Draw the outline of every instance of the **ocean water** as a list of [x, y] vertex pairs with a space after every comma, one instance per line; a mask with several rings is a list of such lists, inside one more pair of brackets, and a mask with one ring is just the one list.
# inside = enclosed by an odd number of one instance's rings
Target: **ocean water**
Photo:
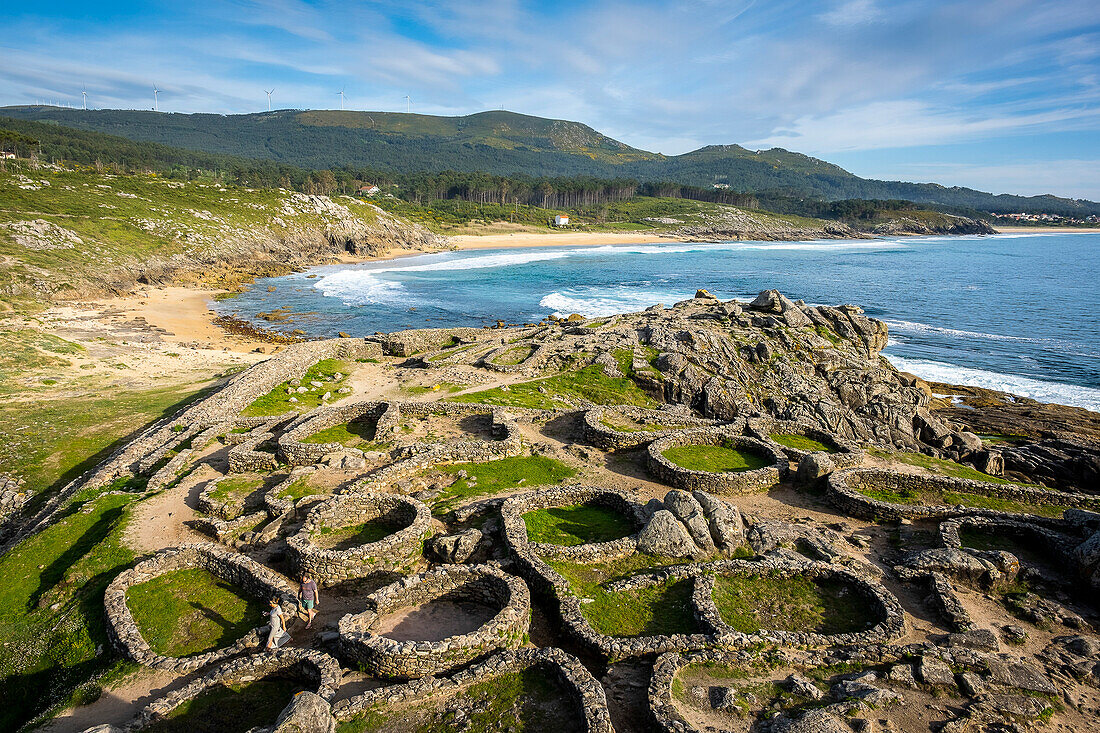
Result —
[[930, 379], [999, 389], [1040, 400], [1100, 410], [1100, 233], [1031, 233], [990, 236], [904, 237], [852, 241], [675, 243], [578, 247], [484, 250], [426, 255], [365, 264], [317, 267], [302, 273], [260, 280], [247, 294], [215, 305], [220, 312], [254, 320], [257, 313], [287, 307], [294, 313], [293, 326], [316, 336], [332, 336], [341, 330], [358, 336], [409, 328], [538, 321], [549, 314], [598, 316], [639, 310], [659, 302], [670, 305], [705, 287], [722, 299], [750, 299], [767, 287], [812, 304], [854, 303], [889, 324], [891, 339], [885, 353], [895, 366]]

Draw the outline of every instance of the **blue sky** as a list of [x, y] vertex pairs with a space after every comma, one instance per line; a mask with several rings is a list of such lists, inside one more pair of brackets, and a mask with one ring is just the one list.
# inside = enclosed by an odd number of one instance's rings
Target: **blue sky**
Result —
[[339, 108], [339, 89], [344, 88], [348, 108], [402, 111], [409, 94], [415, 112], [461, 114], [495, 108], [581, 121], [634, 146], [674, 154], [708, 144], [737, 142], [753, 148], [778, 146], [816, 155], [864, 176], [971, 186], [996, 192], [1051, 193], [1100, 200], [1100, 3], [1095, 0], [971, 0], [967, 2], [859, 0], [695, 0], [652, 2], [526, 2], [495, 0], [473, 2], [248, 0], [172, 2], [5, 3], [0, 13], [0, 104], [25, 104], [48, 99], [79, 106], [82, 83], [94, 107], [151, 108], [153, 83], [161, 89], [161, 111], [237, 113], [266, 109], [265, 89], [275, 88], [274, 105], [280, 108]]

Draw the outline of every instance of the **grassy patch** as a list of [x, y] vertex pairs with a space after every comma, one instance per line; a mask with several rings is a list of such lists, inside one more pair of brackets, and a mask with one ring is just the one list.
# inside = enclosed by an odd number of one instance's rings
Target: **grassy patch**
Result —
[[0, 406], [0, 465], [6, 471], [25, 478], [27, 490], [36, 493], [63, 486], [99, 462], [125, 441], [125, 437], [152, 421], [174, 413], [190, 402], [209, 393], [207, 388], [192, 384], [137, 391], [117, 391], [99, 396], [29, 401], [4, 401]]
[[337, 733], [362, 733], [369, 731], [412, 733], [495, 733], [499, 731], [574, 731], [580, 723], [581, 712], [576, 705], [563, 702], [570, 698], [557, 680], [539, 668], [529, 668], [516, 672], [510, 672], [470, 686], [461, 692], [463, 710], [470, 711], [469, 718], [456, 721], [453, 705], [441, 705], [430, 697], [407, 709], [396, 711], [385, 709], [370, 711], [338, 726]]
[[980, 433], [979, 436], [986, 445], [998, 446], [1009, 445], [1020, 445], [1031, 441], [1032, 439], [1025, 435], [1000, 433]]
[[[290, 411], [304, 412], [323, 404], [321, 398], [325, 392], [333, 392], [332, 402], [343, 398], [336, 391], [344, 382], [350, 369], [345, 361], [334, 359], [324, 359], [311, 366], [301, 378], [301, 385], [314, 390], [301, 393], [288, 394], [287, 391], [291, 386], [289, 381], [281, 383], [266, 394], [259, 397], [242, 411], [242, 416], [269, 416], [280, 415]], [[312, 380], [320, 382], [324, 385], [320, 387], [311, 387]], [[338, 372], [342, 375], [341, 379], [333, 378]], [[292, 397], [296, 398], [298, 402], [289, 402]]]
[[264, 482], [264, 477], [256, 475], [231, 475], [219, 481], [216, 486], [209, 494], [211, 499], [224, 502], [236, 497], [243, 499], [263, 486]]
[[867, 489], [855, 488], [857, 492], [872, 499], [894, 504], [931, 506], [935, 505], [962, 506], [1021, 514], [1029, 514], [1057, 518], [1061, 517], [1065, 507], [1053, 505], [1038, 505], [990, 496], [964, 492], [918, 491], [906, 488], [896, 490], [890, 489]]
[[313, 444], [338, 443], [347, 447], [356, 447], [363, 443], [370, 442], [374, 437], [377, 419], [371, 418], [337, 425], [321, 430], [305, 438], [300, 442]]
[[127, 595], [127, 603], [143, 636], [155, 652], [171, 657], [183, 657], [210, 651], [231, 644], [250, 630], [265, 623], [266, 604], [263, 600], [246, 595], [240, 588], [200, 568], [193, 568], [170, 572], [129, 588]]
[[521, 486], [534, 486], [558, 484], [576, 475], [576, 471], [565, 463], [545, 456], [518, 456], [480, 463], [456, 464], [438, 468], [442, 472], [453, 475], [465, 470], [467, 477], [457, 480], [443, 491], [433, 502], [437, 513], [444, 513], [465, 499], [477, 496], [489, 496]]
[[572, 546], [596, 542], [604, 542], [627, 536], [635, 531], [634, 521], [622, 513], [606, 507], [582, 504], [573, 506], [545, 508], [525, 513], [522, 517], [526, 527], [529, 540], [533, 542]]
[[777, 443], [785, 447], [806, 452], [819, 452], [836, 453], [837, 449], [835, 445], [816, 440], [803, 435], [793, 434], [771, 434], [769, 437]]
[[557, 409], [572, 406], [577, 399], [603, 405], [625, 404], [652, 408], [658, 404], [629, 378], [609, 378], [600, 366], [594, 365], [581, 369], [529, 382], [525, 382], [454, 396], [453, 401], [546, 409]]
[[331, 493], [329, 489], [313, 485], [310, 480], [312, 475], [308, 475], [299, 478], [292, 482], [278, 493], [279, 497], [287, 498], [296, 502], [310, 496], [321, 495]]
[[936, 458], [917, 453], [899, 451], [893, 452], [872, 448], [868, 451], [874, 456], [895, 462], [922, 468], [933, 474], [955, 478], [967, 479], [1002, 484], [1011, 484], [1018, 483], [983, 473], [972, 467], [944, 459]]
[[306, 687], [298, 681], [279, 678], [266, 678], [243, 685], [217, 685], [175, 708], [162, 720], [157, 721], [142, 729], [144, 733], [244, 733], [257, 727], [273, 724], [283, 709], [288, 705], [295, 694]]
[[762, 629], [771, 630], [833, 634], [861, 631], [874, 624], [865, 614], [866, 602], [849, 584], [832, 579], [816, 580], [798, 575], [782, 576], [760, 575], [719, 575], [715, 582], [714, 598], [722, 619], [736, 630], [745, 633], [754, 633]]
[[713, 446], [709, 445], [686, 445], [671, 448], [663, 452], [663, 456], [675, 464], [687, 469], [714, 473], [750, 471], [771, 465], [770, 460], [758, 454], [726, 445]]
[[330, 549], [342, 550], [376, 542], [394, 533], [406, 525], [401, 522], [395, 517], [387, 515], [356, 524], [337, 527], [322, 526], [315, 534], [321, 540], [319, 544]]
[[21, 543], [0, 558], [0, 577], [5, 578], [5, 591], [0, 597], [0, 699], [6, 702], [0, 709], [0, 730], [16, 730], [36, 715], [74, 696], [95, 699], [98, 688], [88, 681], [120, 665], [114, 653], [97, 654], [97, 648], [111, 649], [105, 632], [104, 591], [112, 579], [133, 561], [133, 554], [121, 541], [133, 495], [110, 495], [73, 505], [58, 522]]
[[612, 636], [629, 637], [697, 632], [698, 628], [691, 605], [691, 583], [686, 580], [674, 580], [639, 590], [623, 592], [609, 592], [601, 584], [616, 577], [623, 577], [644, 568], [670, 564], [668, 560], [640, 554], [622, 560], [603, 564], [583, 565], [548, 559], [548, 564], [566, 580], [579, 598], [592, 600], [581, 605], [581, 612], [597, 632]]

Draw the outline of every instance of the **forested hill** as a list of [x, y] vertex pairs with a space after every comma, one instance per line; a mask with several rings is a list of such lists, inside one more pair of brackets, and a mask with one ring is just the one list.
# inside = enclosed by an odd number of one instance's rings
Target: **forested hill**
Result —
[[457, 117], [382, 112], [285, 110], [245, 115], [177, 114], [121, 110], [82, 110], [42, 106], [0, 107], [0, 115], [61, 125], [214, 154], [270, 161], [312, 170], [352, 167], [407, 173], [417, 171], [482, 171], [496, 175], [561, 176], [590, 176], [604, 179], [631, 178], [641, 181], [671, 181], [700, 187], [724, 182], [737, 191], [819, 199], [895, 199], [1001, 213], [1024, 211], [1079, 216], [1100, 213], [1100, 203], [1049, 196], [994, 195], [966, 188], [863, 179], [825, 161], [779, 148], [754, 152], [738, 145], [709, 146], [678, 156], [666, 156], [633, 148], [579, 123], [496, 111]]

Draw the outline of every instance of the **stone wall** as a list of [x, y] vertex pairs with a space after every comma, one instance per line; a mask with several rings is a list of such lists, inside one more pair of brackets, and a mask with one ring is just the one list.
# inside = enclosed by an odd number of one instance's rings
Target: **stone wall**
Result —
[[[301, 528], [287, 540], [289, 558], [297, 573], [308, 571], [319, 581], [329, 584], [369, 576], [382, 571], [409, 571], [421, 556], [423, 540], [431, 534], [431, 517], [429, 508], [413, 498], [384, 493], [347, 493], [335, 496], [319, 504], [311, 510]], [[362, 523], [394, 512], [405, 525], [382, 539], [345, 550], [326, 549], [315, 545], [315, 537], [323, 527], [338, 528]]]
[[412, 329], [385, 334], [380, 336], [381, 347], [384, 353], [394, 356], [407, 357], [420, 352], [437, 350], [444, 344], [454, 340], [465, 342], [475, 340], [485, 333], [485, 329], [468, 327], [440, 329]]
[[[585, 411], [583, 418], [583, 429], [584, 439], [589, 443], [605, 451], [626, 450], [642, 446], [655, 440], [689, 428], [713, 425], [717, 421], [697, 418], [682, 410], [670, 409], [651, 410], [643, 408], [626, 406], [617, 406], [613, 408], [599, 407]], [[604, 423], [604, 419], [608, 412], [620, 414], [637, 421], [651, 421], [658, 424], [673, 422], [685, 426], [680, 428], [649, 431], [645, 430], [629, 431], [618, 430]], [[735, 432], [740, 432], [738, 426], [729, 426]]]
[[[527, 588], [521, 579], [488, 565], [449, 565], [436, 570], [405, 578], [375, 592], [366, 599], [368, 610], [356, 615], [346, 615], [339, 621], [340, 649], [345, 655], [371, 674], [394, 679], [416, 678], [450, 671], [482, 655], [500, 648], [514, 648], [523, 644], [530, 624], [531, 604]], [[440, 641], [398, 641], [371, 631], [382, 618], [401, 609], [426, 604], [436, 600], [471, 601], [498, 610], [490, 620], [472, 632], [448, 637]]]
[[760, 416], [747, 420], [747, 428], [748, 434], [760, 440], [776, 445], [792, 462], [797, 463], [812, 451], [806, 451], [778, 444], [770, 436], [774, 434], [800, 435], [832, 446], [837, 450], [828, 453], [829, 459], [837, 469], [853, 467], [862, 462], [862, 451], [859, 445], [836, 434], [813, 425], [796, 421], [782, 420], [766, 416]]
[[294, 606], [295, 590], [285, 578], [245, 556], [214, 544], [205, 543], [185, 545], [164, 550], [117, 576], [107, 588], [104, 599], [110, 639], [122, 655], [142, 665], [178, 674], [190, 671], [238, 654], [261, 643], [266, 627], [257, 628], [230, 646], [205, 653], [182, 658], [167, 657], [154, 651], [142, 635], [127, 604], [126, 594], [129, 588], [175, 570], [199, 568], [240, 587], [247, 594], [264, 599], [279, 597], [286, 612]]
[[181, 705], [194, 699], [206, 691], [217, 686], [246, 683], [269, 676], [282, 677], [301, 681], [309, 685], [318, 696], [325, 700], [330, 700], [341, 683], [341, 670], [338, 663], [333, 657], [318, 651], [302, 649], [287, 648], [227, 661], [209, 673], [148, 704], [135, 719], [121, 729], [126, 733], [140, 731], [157, 721], [162, 720]]
[[[610, 560], [628, 556], [635, 552], [637, 545], [637, 535], [648, 517], [644, 508], [623, 492], [602, 488], [573, 485], [560, 488], [542, 489], [506, 498], [503, 502], [500, 510], [505, 541], [512, 553], [521, 550], [572, 562], [593, 562]], [[570, 506], [580, 504], [606, 507], [616, 511], [633, 520], [636, 531], [625, 537], [598, 543], [589, 543], [571, 546], [530, 542], [522, 515], [528, 512], [546, 508]]]
[[[739, 435], [736, 430], [724, 427], [710, 427], [678, 432], [650, 443], [647, 449], [649, 471], [665, 484], [688, 491], [697, 490], [719, 495], [731, 495], [753, 493], [766, 490], [780, 481], [789, 472], [789, 462], [775, 443], [766, 443], [757, 439]], [[713, 446], [726, 445], [767, 458], [771, 464], [762, 468], [739, 472], [717, 473], [687, 469], [674, 463], [662, 454], [670, 448], [689, 445]]]
[[372, 417], [377, 420], [387, 408], [387, 403], [373, 401], [321, 407], [309, 413], [308, 417], [282, 434], [278, 440], [279, 452], [280, 457], [291, 466], [303, 466], [317, 463], [327, 454], [339, 451], [362, 454], [357, 449], [349, 449], [337, 442], [325, 443], [306, 443], [302, 441], [322, 430], [339, 425]]
[[350, 721], [366, 711], [391, 705], [405, 703], [419, 703], [437, 695], [457, 695], [471, 685], [490, 680], [501, 675], [535, 667], [545, 670], [553, 675], [569, 693], [579, 719], [583, 721], [582, 731], [586, 733], [614, 733], [603, 688], [600, 684], [576, 658], [559, 649], [552, 648], [528, 648], [498, 652], [479, 663], [463, 669], [448, 677], [429, 676], [398, 685], [380, 688], [336, 703], [333, 707], [334, 715], [339, 722]]
[[270, 432], [250, 432], [247, 439], [232, 447], [227, 454], [228, 468], [231, 473], [258, 472], [271, 471], [278, 467], [278, 460], [274, 453], [258, 450], [258, 446], [266, 443], [274, 438], [274, 434]]
[[[676, 649], [702, 649], [715, 641], [713, 629], [703, 626], [704, 633], [664, 635], [640, 637], [614, 637], [596, 632], [583, 614], [581, 600], [575, 596], [568, 582], [542, 559], [536, 549], [551, 547], [528, 542], [522, 514], [533, 508], [574, 504], [600, 497], [607, 501], [615, 501], [610, 496], [618, 495], [622, 501], [631, 503], [641, 523], [644, 519], [644, 508], [632, 502], [627, 495], [607, 489], [592, 487], [571, 486], [508, 497], [501, 506], [504, 539], [515, 561], [517, 571], [528, 583], [533, 592], [547, 600], [569, 636], [589, 650], [613, 660], [648, 655]], [[594, 543], [571, 548], [555, 547], [549, 551], [558, 556], [569, 553], [573, 562], [589, 562], [626, 556], [633, 552], [632, 544], [636, 547], [636, 535], [607, 543]]]
[[850, 516], [873, 520], [895, 520], [905, 518], [942, 518], [966, 515], [1014, 516], [1010, 513], [962, 506], [899, 504], [877, 500], [865, 495], [860, 491], [887, 490], [898, 493], [913, 492], [948, 492], [976, 494], [1015, 501], [1047, 506], [1071, 507], [1094, 510], [1100, 509], [1100, 496], [1064, 492], [1013, 485], [937, 476], [925, 476], [872, 468], [853, 468], [830, 473], [826, 485], [826, 496], [833, 505]]

